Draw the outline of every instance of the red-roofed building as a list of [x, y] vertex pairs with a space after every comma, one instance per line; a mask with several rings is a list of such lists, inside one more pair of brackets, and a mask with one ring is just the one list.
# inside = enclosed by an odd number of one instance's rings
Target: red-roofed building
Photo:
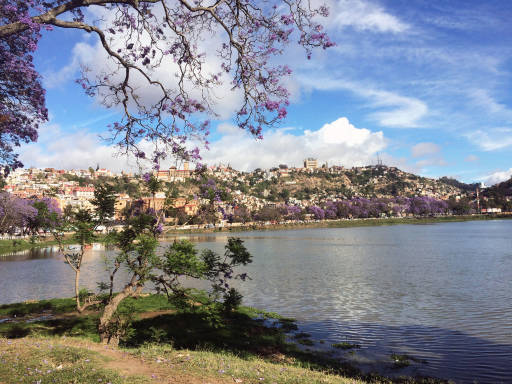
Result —
[[75, 187], [73, 190], [73, 195], [79, 198], [91, 199], [94, 198], [94, 191], [95, 191], [94, 187]]

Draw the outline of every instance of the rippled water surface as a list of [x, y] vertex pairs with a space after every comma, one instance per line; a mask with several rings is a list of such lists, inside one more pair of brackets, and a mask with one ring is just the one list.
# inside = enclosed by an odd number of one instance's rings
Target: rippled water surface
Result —
[[[248, 269], [253, 279], [240, 287], [247, 304], [296, 318], [303, 329], [317, 339], [316, 348], [327, 350], [332, 343], [347, 341], [362, 345], [354, 353], [339, 350], [336, 355], [354, 361], [364, 370], [376, 370], [390, 374], [420, 374], [454, 379], [458, 382], [512, 383], [512, 220], [495, 221], [330, 229], [314, 229], [239, 233], [254, 256], [254, 262]], [[0, 303], [72, 295], [72, 276], [67, 266], [49, 249], [0, 258]], [[102, 250], [91, 250], [84, 267], [83, 282], [93, 288], [103, 275]], [[227, 236], [223, 234], [191, 236], [201, 246], [222, 251]], [[393, 369], [390, 357], [392, 353], [406, 354], [412, 357], [410, 366], [402, 370]]]

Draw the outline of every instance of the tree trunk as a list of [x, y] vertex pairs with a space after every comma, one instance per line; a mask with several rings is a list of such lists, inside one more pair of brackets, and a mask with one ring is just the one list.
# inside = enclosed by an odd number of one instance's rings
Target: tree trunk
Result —
[[126, 285], [122, 291], [115, 296], [111, 297], [104, 309], [99, 321], [98, 328], [101, 343], [117, 345], [119, 342], [119, 334], [112, 332], [112, 319], [120, 303], [126, 298], [136, 296], [140, 293], [143, 287], [137, 285], [136, 275], [133, 275], [131, 281]]
[[109, 296], [109, 300], [111, 299], [113, 295], [114, 283], [114, 278], [120, 266], [117, 262], [116, 262], [114, 266], [114, 270], [110, 273], [110, 281]]
[[76, 304], [76, 308], [79, 313], [81, 313], [83, 312], [83, 308], [81, 306], [79, 294], [79, 285], [80, 273], [80, 269], [77, 269], [75, 272], [75, 292]]

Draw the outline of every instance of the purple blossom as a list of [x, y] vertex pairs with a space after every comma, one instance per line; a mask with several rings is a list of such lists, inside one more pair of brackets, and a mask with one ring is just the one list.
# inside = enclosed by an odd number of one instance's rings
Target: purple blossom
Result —
[[[105, 11], [111, 13], [101, 31], [122, 41], [113, 52], [108, 52], [116, 62], [125, 62], [127, 80], [106, 70], [97, 74], [85, 71], [77, 82], [88, 96], [98, 97], [105, 106], [126, 111], [122, 118], [109, 127], [113, 141], [123, 150], [129, 150], [139, 159], [147, 159], [146, 154], [136, 148], [144, 140], [158, 146], [164, 143], [173, 156], [193, 161], [200, 161], [199, 148], [189, 149], [188, 141], [193, 140], [208, 148], [209, 119], [219, 117], [213, 102], [219, 86], [224, 82], [232, 85], [243, 94], [241, 99], [245, 101], [236, 117], [237, 125], [261, 140], [263, 129], [277, 124], [287, 116], [289, 92], [283, 85], [292, 70], [287, 66], [275, 65], [274, 56], [282, 54], [298, 29], [298, 43], [304, 47], [308, 58], [315, 47], [326, 49], [334, 45], [317, 22], [318, 16], [327, 17], [328, 9], [324, 6], [315, 8], [300, 1], [292, 1], [286, 15], [279, 11], [277, 0], [262, 8], [255, 7], [256, 2], [237, 2], [234, 7], [228, 2], [219, 2], [215, 9], [215, 15], [178, 6], [169, 0], [163, 0], [168, 12], [167, 18], [158, 17], [160, 4], [149, 2], [129, 2], [122, 5], [106, 2]], [[48, 119], [41, 79], [34, 67], [32, 53], [36, 51], [42, 28], [50, 31], [54, 26], [35, 22], [33, 18], [64, 4], [64, 0], [0, 0], [0, 22], [2, 26], [23, 24], [22, 28], [0, 38], [0, 91], [2, 100], [13, 99], [13, 103], [0, 103], [0, 166], [8, 171], [21, 165], [14, 149], [21, 144], [37, 140], [38, 127]], [[217, 73], [207, 73], [207, 57], [198, 44], [201, 36], [219, 26], [216, 20], [221, 20], [224, 25], [234, 32], [237, 46], [244, 46], [244, 51], [232, 61], [233, 41], [226, 39], [213, 48], [222, 70]], [[196, 90], [197, 100], [191, 97], [182, 83], [168, 82], [156, 87], [155, 70], [166, 57], [178, 66], [176, 77], [186, 80]], [[71, 26], [82, 29], [87, 22], [84, 15], [85, 5], [81, 2], [68, 2], [64, 13], [58, 15]], [[160, 94], [152, 101], [144, 100], [141, 87], [134, 88], [132, 82], [135, 72]]]

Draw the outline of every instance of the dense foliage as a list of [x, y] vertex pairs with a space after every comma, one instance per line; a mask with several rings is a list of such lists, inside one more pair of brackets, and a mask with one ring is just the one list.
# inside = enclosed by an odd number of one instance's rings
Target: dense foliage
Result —
[[0, 234], [31, 234], [36, 235], [40, 233], [49, 231], [58, 226], [61, 216], [61, 212], [55, 200], [50, 198], [34, 199], [22, 199], [5, 192], [0, 192]]
[[[41, 25], [33, 21], [29, 14], [35, 5], [35, 1], [22, 1], [0, 0], [0, 156], [0, 167], [5, 166], [4, 172], [8, 173], [12, 169], [23, 165], [18, 161], [18, 156], [14, 151], [14, 147], [36, 140], [38, 136], [38, 129], [40, 124], [48, 119], [48, 112], [45, 106], [45, 91], [42, 87], [40, 76], [36, 71], [33, 64], [33, 54], [37, 47], [37, 42], [41, 36], [40, 31]], [[3, 33], [3, 28], [14, 23], [21, 23], [27, 27], [15, 33]]]
[[24, 231], [28, 228], [29, 222], [33, 221], [39, 211], [33, 206], [29, 200], [18, 198], [6, 192], [0, 192], [0, 233], [14, 234], [18, 232]]
[[[415, 216], [428, 216], [448, 214], [454, 212], [459, 203], [455, 202], [451, 205], [447, 202], [429, 197], [415, 197], [411, 198], [401, 197], [395, 198], [377, 198], [373, 199], [359, 198], [355, 198], [347, 200], [333, 201], [328, 201], [318, 205], [312, 205], [304, 209], [294, 205], [280, 205], [272, 207], [268, 206], [261, 209], [252, 215], [252, 219], [256, 221], [268, 221], [299, 220], [307, 218], [316, 220], [333, 219], [366, 218], [394, 217]], [[468, 208], [467, 210], [459, 214], [472, 213], [477, 212]]]

